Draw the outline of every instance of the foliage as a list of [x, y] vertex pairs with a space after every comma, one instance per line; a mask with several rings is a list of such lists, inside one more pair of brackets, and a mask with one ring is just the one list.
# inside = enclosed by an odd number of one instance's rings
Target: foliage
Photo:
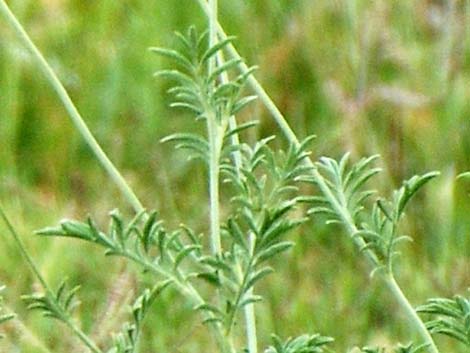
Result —
[[[369, 214], [364, 215], [367, 205], [365, 201], [374, 194], [373, 190], [364, 190], [364, 185], [374, 176], [379, 173], [381, 169], [370, 166], [377, 156], [363, 158], [348, 168], [349, 156], [347, 153], [338, 161], [324, 156], [316, 166], [322, 173], [328, 193], [320, 196], [306, 197], [304, 200], [315, 205], [309, 210], [309, 214], [324, 214], [328, 217], [327, 224], [338, 223], [345, 225], [361, 251], [365, 253], [374, 266], [374, 271], [381, 270], [392, 273], [393, 262], [394, 258], [398, 253], [395, 249], [400, 242], [411, 239], [407, 236], [399, 235], [399, 223], [411, 198], [429, 181], [440, 174], [436, 172], [432, 172], [419, 176], [414, 176], [408, 180], [404, 181], [402, 187], [394, 191], [390, 200], [379, 198], [373, 205]], [[318, 178], [308, 177], [303, 180], [315, 185], [319, 185]]]
[[[395, 353], [416, 353], [420, 352], [426, 348], [426, 345], [420, 345], [418, 346], [412, 343], [410, 343], [406, 345], [398, 345], [394, 350]], [[385, 353], [386, 349], [385, 348], [381, 348], [363, 347], [361, 350], [362, 353]]]
[[80, 287], [81, 286], [76, 286], [69, 290], [65, 287], [67, 283], [64, 279], [55, 293], [35, 293], [21, 297], [26, 303], [29, 310], [40, 310], [44, 316], [56, 319], [60, 321], [67, 322], [74, 310], [79, 305], [79, 301], [76, 297], [76, 294]]
[[[306, 221], [299, 203], [311, 203], [310, 214], [326, 214], [329, 223], [340, 223], [377, 270], [424, 343], [418, 346], [413, 344], [397, 347], [396, 353], [416, 353], [424, 349], [438, 353], [437, 347], [395, 280], [393, 266], [398, 244], [409, 237], [401, 235], [399, 227], [410, 199], [429, 181], [439, 174], [435, 172], [409, 178], [388, 200], [380, 198], [370, 205], [373, 192], [364, 187], [380, 170], [372, 166], [376, 156], [362, 159], [350, 166], [348, 153], [338, 161], [323, 156], [318, 163], [312, 163], [307, 150], [311, 137], [300, 143], [282, 115], [253, 76], [253, 68], [248, 68], [233, 47], [233, 37], [227, 37], [221, 29], [214, 33], [199, 35], [192, 26], [185, 35], [177, 34], [181, 50], [150, 48], [153, 52], [174, 62], [178, 68], [158, 71], [155, 76], [169, 78], [177, 83], [169, 91], [175, 98], [172, 107], [189, 109], [197, 119], [206, 122], [207, 134], [202, 136], [187, 132], [173, 134], [162, 140], [176, 142], [176, 148], [189, 150], [191, 158], [202, 160], [207, 166], [209, 186], [209, 242], [186, 225], [169, 232], [157, 212], [147, 213], [133, 192], [93, 138], [64, 88], [4, 2], [0, 0], [2, 12], [36, 58], [57, 92], [85, 140], [138, 214], [128, 222], [118, 211], [111, 211], [108, 230], [103, 230], [91, 216], [86, 221], [64, 220], [58, 226], [39, 230], [38, 235], [81, 239], [104, 248], [106, 255], [123, 257], [136, 264], [145, 272], [154, 275], [155, 287], [144, 290], [131, 307], [131, 321], [123, 324], [121, 329], [107, 345], [109, 353], [136, 353], [139, 349], [139, 340], [144, 318], [160, 292], [171, 285], [201, 314], [222, 353], [233, 353], [240, 350], [241, 341], [246, 335], [250, 353], [257, 353], [255, 310], [253, 305], [262, 299], [257, 286], [273, 270], [268, 263], [293, 246], [293, 242], [285, 239], [285, 234]], [[43, 315], [63, 322], [94, 353], [103, 352], [72, 318], [73, 311], [79, 303], [75, 296], [79, 286], [68, 289], [64, 280], [55, 291], [51, 290], [2, 210], [3, 219], [44, 290], [23, 297], [29, 309], [42, 311]], [[289, 141], [288, 151], [275, 152], [268, 146], [273, 137], [261, 139], [253, 145], [240, 141], [239, 133], [256, 125], [253, 120], [237, 126], [236, 116], [256, 97], [243, 95], [246, 84], [252, 87], [275, 118]], [[465, 298], [457, 297], [453, 300], [433, 299], [417, 310], [439, 316], [426, 324], [431, 332], [446, 334], [468, 344], [469, 303]], [[303, 335], [283, 341], [276, 335], [266, 353], [319, 353], [330, 350], [326, 347], [333, 338], [316, 335]], [[201, 0], [212, 25], [217, 22], [217, 1], [211, 0], [207, 3]], [[232, 205], [222, 210], [219, 186], [223, 176]], [[318, 186], [318, 194], [305, 196], [297, 184], [302, 181]], [[384, 353], [385, 348], [362, 348], [363, 353]], [[245, 324], [239, 320], [241, 310], [245, 310]], [[2, 315], [0, 323], [10, 319], [13, 315]]]
[[132, 353], [137, 352], [138, 346], [138, 341], [143, 321], [149, 309], [157, 297], [171, 282], [169, 281], [165, 281], [158, 284], [151, 289], [145, 289], [143, 293], [137, 298], [132, 306], [131, 310], [133, 322], [131, 323], [125, 323], [121, 332], [114, 337], [114, 346], [107, 353]]
[[430, 314], [431, 319], [426, 322], [426, 327], [433, 333], [446, 335], [461, 342], [468, 347], [470, 347], [470, 298], [466, 298], [457, 294], [453, 299], [443, 298], [435, 298], [427, 300], [425, 304], [420, 306], [416, 309], [419, 313]]
[[334, 341], [331, 337], [322, 336], [318, 334], [313, 335], [304, 335], [294, 338], [290, 338], [283, 342], [277, 335], [273, 335], [272, 339], [274, 345], [265, 350], [265, 353], [320, 353], [328, 351], [325, 346]]

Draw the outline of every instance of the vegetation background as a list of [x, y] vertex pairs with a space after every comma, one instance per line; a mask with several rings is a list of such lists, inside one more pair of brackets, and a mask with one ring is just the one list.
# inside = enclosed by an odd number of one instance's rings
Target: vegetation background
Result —
[[[406, 177], [431, 170], [441, 170], [442, 176], [427, 187], [408, 213], [406, 230], [415, 240], [404, 249], [397, 277], [415, 306], [434, 296], [468, 295], [470, 283], [470, 184], [454, 177], [470, 167], [470, 0], [305, 0], [233, 1], [220, 2], [220, 19], [227, 32], [237, 36], [236, 45], [249, 64], [260, 65], [257, 75], [300, 137], [316, 134], [312, 157], [326, 155], [337, 157], [350, 150], [354, 157], [379, 153], [384, 171], [374, 187], [388, 195]], [[14, 0], [8, 2], [61, 78], [97, 138], [149, 209], [157, 209], [170, 227], [184, 222], [203, 232], [207, 230], [206, 185], [203, 168], [158, 140], [172, 132], [198, 128], [183, 112], [168, 109], [167, 82], [152, 79], [152, 72], [169, 64], [146, 51], [150, 45], [172, 46], [174, 30], [185, 31], [190, 24], [205, 26], [205, 19], [196, 1], [104, 0]], [[80, 317], [86, 329], [100, 342], [121, 325], [124, 303], [146, 278], [117, 260], [103, 257], [100, 250], [77, 241], [36, 238], [32, 231], [55, 223], [64, 216], [83, 218], [90, 213], [104, 220], [109, 210], [116, 208], [132, 213], [72, 126], [60, 102], [5, 23], [0, 20], [0, 200], [18, 228], [48, 280], [55, 284], [66, 274], [72, 283], [82, 283]], [[343, 353], [347, 347], [410, 341], [411, 335], [393, 301], [378, 283], [367, 276], [367, 268], [338, 228], [325, 227], [319, 218], [291, 236], [298, 246], [275, 265], [277, 272], [257, 290], [267, 296], [258, 309], [260, 342], [267, 346], [271, 331], [284, 337], [307, 332], [318, 332], [336, 337], [335, 349]], [[0, 342], [1, 352], [40, 352], [43, 344], [58, 352], [77, 352], [77, 343], [64, 334], [64, 328], [26, 311], [18, 296], [34, 289], [30, 273], [2, 223], [0, 227], [0, 281], [7, 285], [6, 300], [22, 319], [6, 327], [9, 338]], [[168, 292], [148, 322], [143, 352], [201, 352], [208, 346], [205, 328], [175, 293]], [[252, 139], [278, 133], [277, 128], [260, 104], [248, 112], [262, 122]], [[437, 338], [446, 352], [464, 352], [443, 338]], [[285, 142], [280, 135], [275, 142], [281, 147]]]

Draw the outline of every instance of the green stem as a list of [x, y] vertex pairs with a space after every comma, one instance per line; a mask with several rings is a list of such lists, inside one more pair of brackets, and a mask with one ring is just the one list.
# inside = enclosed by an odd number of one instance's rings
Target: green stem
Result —
[[210, 151], [209, 162], [209, 181], [210, 215], [210, 228], [212, 252], [214, 254], [220, 254], [222, 250], [221, 246], [220, 227], [220, 215], [219, 192], [219, 181], [220, 157], [222, 138], [220, 135], [224, 133], [216, 120], [215, 112], [211, 114], [208, 114], [207, 121], [208, 134]]
[[[223, 135], [221, 138], [220, 134], [223, 133], [219, 126], [222, 122], [215, 109], [208, 103], [205, 108], [207, 115], [207, 130], [210, 150], [209, 163], [209, 180], [210, 214], [210, 223], [211, 245], [213, 254], [220, 254], [222, 250], [221, 247], [220, 230], [219, 193], [219, 166]], [[211, 14], [208, 18], [209, 22], [209, 47], [216, 45], [218, 40], [217, 31], [218, 0], [209, 0], [209, 5], [211, 10]], [[215, 69], [217, 64], [217, 58], [215, 57], [209, 60], [208, 74], [210, 75]]]
[[[396, 282], [386, 276], [385, 281], [393, 294], [407, 315], [409, 319], [428, 347], [429, 351], [433, 353], [438, 353], [437, 347], [422, 321], [416, 313]], [[248, 81], [249, 84], [258, 96], [270, 113], [289, 142], [295, 145], [299, 146], [299, 141], [296, 135], [291, 128], [284, 117], [268, 94], [254, 76], [250, 75]], [[313, 176], [323, 193], [338, 213], [346, 227], [348, 233], [352, 236], [357, 233], [358, 230], [348, 210], [342, 207], [331, 192], [324, 179], [315, 167], [314, 163], [310, 159], [306, 159], [306, 163], [312, 167]], [[205, 0], [197, 0], [199, 4], [208, 17], [211, 15], [211, 10]], [[233, 45], [229, 45], [227, 48], [230, 55], [234, 58], [241, 59], [241, 56]], [[377, 260], [375, 256], [371, 251], [366, 251], [367, 257], [372, 264], [376, 264]], [[359, 237], [354, 237], [355, 244], [361, 248], [366, 243]], [[247, 65], [242, 62], [238, 67], [242, 72], [247, 73], [249, 69]], [[222, 39], [228, 37], [219, 23], [219, 34]]]
[[[158, 266], [153, 262], [147, 261], [127, 250], [124, 250], [119, 253], [123, 256], [140, 265], [147, 270], [171, 280], [177, 288], [180, 293], [186, 296], [194, 307], [196, 307], [206, 302], [190, 282], [186, 281], [182, 276], [173, 274]], [[225, 353], [232, 353], [233, 350], [222, 331], [223, 331], [219, 322], [212, 322], [209, 326], [219, 348]], [[212, 318], [206, 314], [204, 318], [205, 319]]]
[[[246, 327], [245, 328], [247, 337], [248, 351], [250, 353], [257, 353], [258, 351], [257, 333], [256, 322], [256, 315], [255, 308], [254, 304], [249, 304], [244, 307], [244, 311], [245, 321]], [[250, 232], [249, 237], [250, 252], [253, 256], [255, 241], [255, 235]], [[249, 289], [247, 296], [252, 296], [254, 288], [253, 287]]]
[[427, 345], [428, 350], [433, 353], [440, 353], [436, 346], [429, 332], [411, 304], [409, 302], [396, 281], [392, 273], [388, 273], [384, 278], [385, 281], [390, 290], [398, 301], [400, 305], [405, 312], [415, 328], [424, 340]]
[[59, 97], [73, 123], [100, 163], [120, 190], [128, 202], [130, 203], [137, 213], [144, 209], [141, 203], [128, 184], [104, 152], [88, 128], [64, 87], [52, 69], [39, 50], [32, 41], [20, 23], [7, 5], [4, 0], [0, 0], [0, 11], [4, 16], [9, 25], [13, 28], [16, 34], [24, 46], [28, 49], [37, 65], [43, 72], [51, 85]]
[[[37, 266], [27, 251], [25, 245], [22, 240], [19, 236], [12, 224], [4, 212], [2, 207], [0, 205], [0, 216], [3, 220], [12, 236], [20, 251], [26, 260], [29, 266], [33, 273], [39, 281], [41, 285], [45, 291], [47, 296], [51, 298], [55, 297], [52, 290], [50, 288], [44, 278], [41, 274]], [[61, 314], [62, 321], [71, 329], [90, 350], [94, 353], [103, 353], [87, 335], [77, 326], [74, 323], [68, 314], [64, 312], [61, 307], [57, 305], [56, 307]]]

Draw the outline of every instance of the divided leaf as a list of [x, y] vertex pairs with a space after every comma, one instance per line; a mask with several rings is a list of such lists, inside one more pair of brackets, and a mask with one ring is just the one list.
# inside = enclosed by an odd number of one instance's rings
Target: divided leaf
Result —
[[426, 327], [433, 333], [446, 335], [461, 342], [470, 348], [470, 298], [466, 298], [458, 295], [452, 299], [444, 298], [439, 298], [429, 299], [424, 305], [420, 306], [415, 310], [419, 313], [428, 314], [433, 318], [426, 322]]

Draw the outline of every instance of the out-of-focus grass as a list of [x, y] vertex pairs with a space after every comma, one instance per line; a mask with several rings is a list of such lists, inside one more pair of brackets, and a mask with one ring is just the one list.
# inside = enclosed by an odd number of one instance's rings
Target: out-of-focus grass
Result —
[[[470, 6], [468, 1], [342, 0], [303, 0], [241, 1], [221, 1], [221, 20], [230, 34], [237, 34], [236, 44], [249, 63], [261, 66], [257, 75], [299, 135], [317, 134], [312, 156], [339, 155], [350, 150], [355, 157], [380, 153], [385, 171], [375, 187], [388, 194], [404, 177], [434, 169], [442, 170], [442, 176], [422, 193], [409, 214], [406, 229], [416, 241], [405, 248], [399, 277], [413, 303], [420, 304], [429, 296], [463, 293], [470, 284], [470, 209], [468, 181], [455, 182], [455, 174], [470, 169]], [[58, 73], [104, 149], [123, 172], [148, 208], [157, 208], [170, 225], [186, 222], [201, 230], [206, 230], [205, 185], [203, 170], [158, 141], [164, 135], [196, 126], [181, 112], [168, 109], [167, 83], [153, 80], [152, 72], [169, 64], [147, 53], [150, 45], [171, 45], [173, 30], [184, 31], [190, 23], [204, 26], [204, 19], [194, 1], [114, 1], [18, 0], [9, 3]], [[65, 216], [85, 217], [90, 212], [103, 219], [109, 209], [116, 207], [130, 211], [71, 126], [60, 103], [4, 23], [0, 21], [0, 199], [46, 275], [55, 285], [65, 275], [74, 283], [83, 283], [81, 317], [86, 328], [96, 333], [99, 318], [128, 297], [112, 284], [115, 279], [123, 280], [124, 263], [102, 257], [100, 250], [72, 241], [49, 241], [31, 236], [33, 230], [53, 223]], [[267, 299], [259, 308], [260, 343], [267, 344], [271, 330], [285, 336], [315, 331], [336, 336], [338, 352], [350, 346], [410, 340], [409, 330], [380, 284], [368, 278], [366, 267], [346, 239], [339, 248], [333, 238], [342, 237], [341, 229], [324, 227], [318, 220], [291, 237], [298, 243], [287, 263], [285, 258], [276, 265], [277, 274], [258, 291], [267, 293]], [[188, 307], [171, 305], [179, 298], [170, 291], [147, 325], [144, 352], [201, 351], [208, 345], [204, 329]], [[77, 342], [64, 339], [62, 328], [24, 311], [24, 306], [15, 298], [34, 289], [31, 276], [3, 225], [0, 226], [0, 280], [8, 285], [7, 299], [26, 325], [56, 351], [74, 351]], [[7, 351], [17, 344], [27, 352], [39, 351], [18, 327], [11, 327], [9, 340], [1, 342]], [[259, 105], [252, 110], [261, 122], [257, 135], [279, 134], [275, 125]], [[446, 340], [438, 339], [444, 351], [464, 352]], [[130, 278], [124, 287], [130, 291], [138, 287], [136, 279]]]

